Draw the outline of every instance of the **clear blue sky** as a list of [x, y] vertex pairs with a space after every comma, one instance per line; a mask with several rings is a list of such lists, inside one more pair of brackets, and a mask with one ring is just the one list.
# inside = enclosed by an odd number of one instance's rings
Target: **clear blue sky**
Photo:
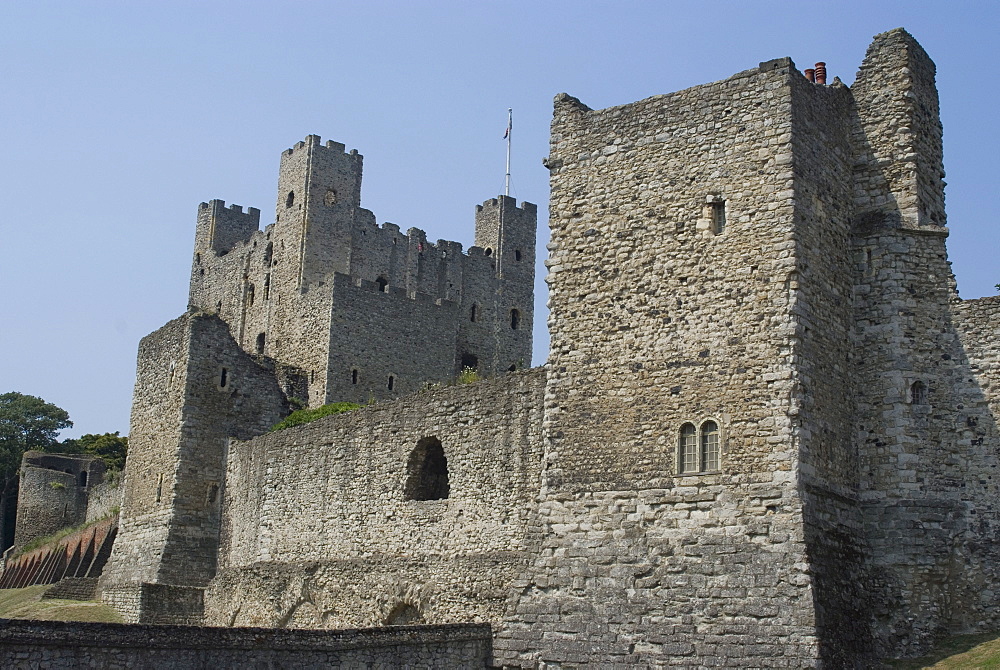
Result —
[[[382, 221], [424, 229], [430, 236], [472, 243], [473, 206], [502, 190], [506, 108], [515, 108], [513, 196], [540, 204], [541, 246], [544, 250], [547, 173], [544, 169], [552, 96], [564, 90], [597, 109], [720, 79], [775, 57], [790, 56], [801, 70], [819, 60], [850, 85], [873, 34], [903, 25], [920, 41], [937, 63], [944, 127], [951, 257], [963, 298], [994, 294], [1000, 271], [995, 260], [1000, 238], [993, 208], [1000, 186], [996, 163], [1000, 142], [996, 77], [1000, 58], [998, 3], [950, 2], [509, 2], [54, 2], [0, 0], [0, 50], [4, 90], [0, 100], [0, 247], [4, 250], [0, 273], [0, 388], [38, 395], [68, 410], [77, 426], [63, 434], [127, 431], [138, 339], [185, 311], [197, 204], [215, 198], [262, 209], [262, 224], [273, 220], [278, 154], [309, 133], [343, 142], [365, 155], [363, 202]], [[546, 355], [543, 268], [539, 267], [535, 365]]]

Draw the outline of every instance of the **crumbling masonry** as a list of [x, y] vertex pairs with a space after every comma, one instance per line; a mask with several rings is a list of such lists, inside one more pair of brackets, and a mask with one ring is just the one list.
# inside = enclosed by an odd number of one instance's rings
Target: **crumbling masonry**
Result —
[[[598, 111], [565, 94], [556, 97], [548, 166], [551, 173], [549, 271], [551, 352], [543, 369], [519, 371], [530, 359], [535, 207], [499, 197], [476, 209], [476, 246], [470, 249], [381, 225], [360, 204], [361, 156], [311, 136], [282, 155], [275, 223], [258, 231], [259, 212], [213, 202], [199, 206], [189, 312], [142, 340], [120, 528], [101, 586], [103, 597], [134, 622], [196, 622], [222, 626], [345, 628], [403, 623], [490, 622], [494, 633], [493, 663], [510, 667], [853, 667], [922, 651], [940, 634], [1000, 627], [998, 416], [1000, 298], [959, 301], [946, 255], [941, 132], [933, 63], [901, 28], [875, 37], [852, 87], [810, 81], [785, 57], [721, 81]], [[295, 403], [370, 399], [384, 402], [287, 431], [264, 434]], [[486, 381], [416, 392], [469, 366], [477, 367]]]

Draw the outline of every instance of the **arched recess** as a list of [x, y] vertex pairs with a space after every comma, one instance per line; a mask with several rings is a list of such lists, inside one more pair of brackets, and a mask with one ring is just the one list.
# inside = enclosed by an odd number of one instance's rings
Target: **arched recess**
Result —
[[438, 438], [432, 436], [421, 439], [410, 454], [407, 465], [407, 477], [404, 489], [404, 499], [422, 501], [444, 499], [448, 498], [450, 490], [447, 461], [441, 442]]
[[391, 611], [386, 618], [384, 625], [389, 626], [414, 625], [425, 623], [419, 608], [407, 603], [398, 603]]

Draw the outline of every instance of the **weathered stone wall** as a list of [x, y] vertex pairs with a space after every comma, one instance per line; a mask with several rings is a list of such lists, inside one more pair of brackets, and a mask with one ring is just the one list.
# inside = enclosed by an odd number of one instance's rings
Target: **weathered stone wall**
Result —
[[89, 523], [120, 512], [124, 490], [121, 484], [121, 473], [116, 472], [109, 474], [106, 480], [94, 486], [89, 488], [85, 523]]
[[[801, 77], [784, 58], [719, 82], [595, 112], [566, 95], [557, 96], [548, 164], [551, 170], [550, 351], [544, 430], [546, 454], [541, 507], [544, 539], [525, 586], [513, 595], [506, 625], [498, 634], [496, 656], [502, 663], [530, 668], [537, 662], [650, 665], [725, 664], [747, 668], [767, 663], [799, 667], [816, 663], [817, 641], [796, 471], [798, 459], [792, 436], [795, 355], [790, 345], [794, 296], [788, 281], [795, 268], [795, 210], [792, 159], [792, 78]], [[716, 422], [721, 444], [721, 464], [682, 474], [678, 460], [679, 438], [686, 423], [703, 432]]]
[[271, 370], [262, 367], [233, 342], [226, 324], [213, 315], [189, 313], [141, 341], [131, 429], [129, 465], [126, 471], [121, 527], [109, 565], [101, 581], [107, 602], [115, 602], [114, 588], [133, 589], [133, 584], [160, 583], [183, 586], [202, 586], [215, 574], [225, 450], [229, 437], [246, 438], [262, 433], [287, 413], [287, 403]]
[[490, 629], [487, 625], [404, 626], [374, 630], [302, 631], [263, 629], [231, 629], [33, 621], [2, 620], [0, 627], [0, 665], [6, 668], [25, 670], [91, 667], [114, 668], [167, 667], [182, 670], [211, 667], [263, 667], [315, 669], [335, 667], [354, 668], [486, 668], [490, 658]]
[[774, 279], [785, 282], [791, 298], [788, 342], [796, 361], [789, 417], [799, 465], [799, 481], [808, 560], [814, 585], [814, 603], [820, 658], [828, 667], [849, 667], [874, 663], [864, 584], [860, 578], [864, 568], [864, 545], [859, 533], [861, 520], [857, 505], [858, 465], [853, 447], [854, 389], [851, 375], [853, 319], [852, 307], [853, 257], [850, 234], [853, 217], [855, 106], [849, 90], [836, 79], [831, 85], [814, 84], [796, 72], [791, 78], [792, 148], [790, 159], [794, 176], [795, 244], [787, 274]]
[[50, 535], [64, 527], [78, 525], [84, 521], [86, 512], [86, 493], [77, 486], [77, 480], [73, 474], [50, 469], [26, 466], [21, 471], [14, 546], [15, 552], [33, 540]]
[[[333, 628], [384, 625], [411, 607], [411, 616], [428, 623], [501, 620], [505, 599], [537, 548], [533, 515], [541, 460], [540, 431], [544, 370], [534, 370], [479, 382], [436, 390], [326, 418], [302, 426], [231, 444], [228, 456], [220, 569], [206, 596], [206, 619], [214, 625], [253, 625]], [[428, 438], [439, 440], [447, 465], [447, 497], [443, 499], [407, 499], [408, 481], [413, 472], [413, 455]]]
[[992, 540], [1000, 522], [995, 509], [998, 438], [995, 423], [953, 318], [958, 296], [946, 253], [941, 135], [933, 63], [911, 36], [899, 29], [875, 37], [853, 87], [859, 118], [856, 146], [855, 223], [853, 233], [855, 280], [852, 372], [856, 407], [854, 435], [867, 569], [858, 576], [864, 592], [876, 650], [885, 655], [912, 655], [926, 649], [936, 636], [996, 625], [997, 597], [985, 584], [996, 582], [1000, 565]]
[[14, 548], [18, 550], [33, 540], [49, 535], [65, 527], [79, 525], [88, 520], [88, 499], [94, 486], [102, 483], [105, 471], [105, 464], [99, 457], [70, 454], [61, 454], [27, 451], [22, 458], [19, 486]]

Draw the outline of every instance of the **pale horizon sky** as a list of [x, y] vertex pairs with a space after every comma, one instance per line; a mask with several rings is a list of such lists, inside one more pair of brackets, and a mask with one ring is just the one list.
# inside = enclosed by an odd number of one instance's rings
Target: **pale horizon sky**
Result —
[[540, 161], [547, 153], [552, 97], [566, 91], [596, 110], [728, 77], [770, 59], [789, 55], [801, 71], [818, 60], [850, 86], [873, 35], [901, 26], [915, 36], [937, 64], [944, 134], [950, 255], [963, 299], [997, 294], [1000, 230], [991, 215], [1000, 180], [995, 162], [1000, 146], [1000, 126], [993, 121], [1000, 99], [991, 78], [1000, 59], [1000, 9], [987, 2], [395, 2], [1, 2], [0, 57], [6, 75], [0, 122], [0, 236], [3, 246], [0, 390], [34, 394], [67, 410], [76, 425], [61, 437], [117, 431], [127, 435], [138, 340], [185, 311], [197, 205], [214, 198], [261, 209], [262, 226], [273, 220], [279, 154], [310, 133], [341, 142], [365, 155], [362, 202], [377, 218], [471, 246], [475, 205], [502, 192], [506, 109], [514, 108], [512, 196], [540, 205], [534, 365], [542, 364], [548, 349], [544, 283], [548, 175]]

